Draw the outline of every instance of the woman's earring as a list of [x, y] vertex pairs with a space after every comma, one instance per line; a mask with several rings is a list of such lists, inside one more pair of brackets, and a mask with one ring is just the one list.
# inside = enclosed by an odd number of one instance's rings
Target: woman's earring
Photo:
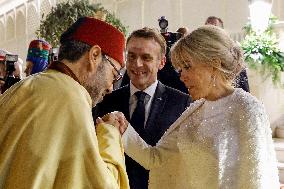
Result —
[[213, 87], [216, 87], [216, 76], [214, 74], [212, 79], [214, 80], [212, 80], [213, 84]]

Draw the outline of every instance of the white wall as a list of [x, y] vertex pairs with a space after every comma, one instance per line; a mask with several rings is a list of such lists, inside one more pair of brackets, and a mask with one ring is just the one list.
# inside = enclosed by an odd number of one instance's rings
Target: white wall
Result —
[[[179, 26], [186, 26], [191, 30], [192, 30], [203, 24], [206, 18], [213, 15], [220, 17], [223, 19], [225, 27], [236, 39], [242, 37], [242, 28], [248, 20], [249, 15], [248, 0], [165, 0], [89, 0], [95, 3], [100, 3], [110, 11], [115, 13], [122, 21], [125, 25], [129, 26], [129, 31], [146, 26], [159, 28], [158, 25], [158, 18], [161, 16], [165, 16], [169, 21], [169, 31], [176, 31]], [[65, 0], [0, 0], [0, 48], [4, 48], [11, 51], [19, 54], [21, 58], [25, 59], [25, 48], [27, 48], [29, 41], [35, 37], [34, 31], [38, 28], [42, 12], [47, 13], [51, 6], [55, 6], [56, 2], [60, 2]], [[284, 0], [273, 0], [273, 6], [272, 11], [280, 20], [284, 21]], [[11, 27], [7, 27], [8, 20], [12, 20], [14, 31], [9, 31]], [[17, 31], [23, 31], [19, 36]], [[20, 11], [22, 17], [18, 17]], [[12, 34], [13, 38], [7, 38]], [[22, 19], [19, 24], [18, 19]], [[17, 43], [20, 41], [21, 46]], [[22, 44], [26, 44], [24, 48]]]
[[[284, 111], [284, 88], [278, 87], [275, 86], [272, 82], [271, 77], [265, 78], [267, 77], [262, 74], [260, 74], [260, 73], [253, 70], [249, 70], [248, 73], [249, 83], [250, 89], [252, 94], [258, 98], [259, 100], [263, 102], [267, 112], [268, 113], [271, 125], [273, 132], [275, 129], [276, 125], [281, 125], [278, 120], [282, 119], [283, 121]], [[282, 73], [282, 81], [284, 87], [284, 73]], [[284, 125], [284, 123], [281, 124]]]
[[[222, 18], [225, 24], [226, 29], [231, 32], [241, 32], [243, 27], [248, 21], [249, 15], [248, 0], [116, 0], [93, 0], [93, 2], [98, 2], [102, 4], [111, 11], [115, 12], [118, 17], [127, 25], [129, 26], [130, 31], [144, 26], [157, 27], [158, 29], [158, 23], [157, 19], [161, 16], [165, 16], [169, 21], [169, 29], [174, 32], [178, 27], [183, 25], [188, 27], [192, 30], [203, 24], [208, 16], [217, 16]], [[278, 19], [284, 21], [284, 0], [273, 0], [273, 4], [272, 13], [280, 18]]]

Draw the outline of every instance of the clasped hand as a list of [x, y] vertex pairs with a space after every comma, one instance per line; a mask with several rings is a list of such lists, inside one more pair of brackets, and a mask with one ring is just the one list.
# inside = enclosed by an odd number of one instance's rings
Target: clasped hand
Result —
[[116, 111], [109, 113], [103, 116], [104, 117], [99, 117], [96, 119], [96, 123], [98, 124], [103, 123], [109, 124], [114, 126], [119, 129], [121, 136], [124, 133], [127, 128], [128, 124], [128, 122], [125, 117], [123, 113], [121, 112]]

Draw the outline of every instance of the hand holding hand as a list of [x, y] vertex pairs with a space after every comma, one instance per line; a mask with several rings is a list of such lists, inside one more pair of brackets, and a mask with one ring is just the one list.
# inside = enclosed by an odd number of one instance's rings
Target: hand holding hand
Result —
[[102, 123], [106, 123], [114, 126], [119, 129], [120, 133], [123, 134], [127, 128], [128, 124], [128, 122], [125, 117], [123, 113], [121, 112], [115, 111], [110, 113], [109, 113], [105, 115], [101, 118], [97, 118], [96, 122], [97, 124]]

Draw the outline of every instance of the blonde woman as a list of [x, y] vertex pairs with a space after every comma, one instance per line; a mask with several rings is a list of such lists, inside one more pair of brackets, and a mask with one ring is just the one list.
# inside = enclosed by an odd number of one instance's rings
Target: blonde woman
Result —
[[268, 117], [263, 106], [255, 97], [239, 88], [234, 89], [230, 82], [243, 68], [243, 57], [240, 47], [220, 28], [208, 25], [199, 28], [177, 42], [171, 51], [172, 62], [181, 72], [181, 78], [186, 85], [192, 97], [195, 101], [168, 130], [159, 141], [156, 146], [151, 146], [144, 142], [132, 127], [121, 124], [120, 129], [126, 153], [128, 155], [150, 171], [149, 189], [259, 189], [280, 189], [275, 154]]

